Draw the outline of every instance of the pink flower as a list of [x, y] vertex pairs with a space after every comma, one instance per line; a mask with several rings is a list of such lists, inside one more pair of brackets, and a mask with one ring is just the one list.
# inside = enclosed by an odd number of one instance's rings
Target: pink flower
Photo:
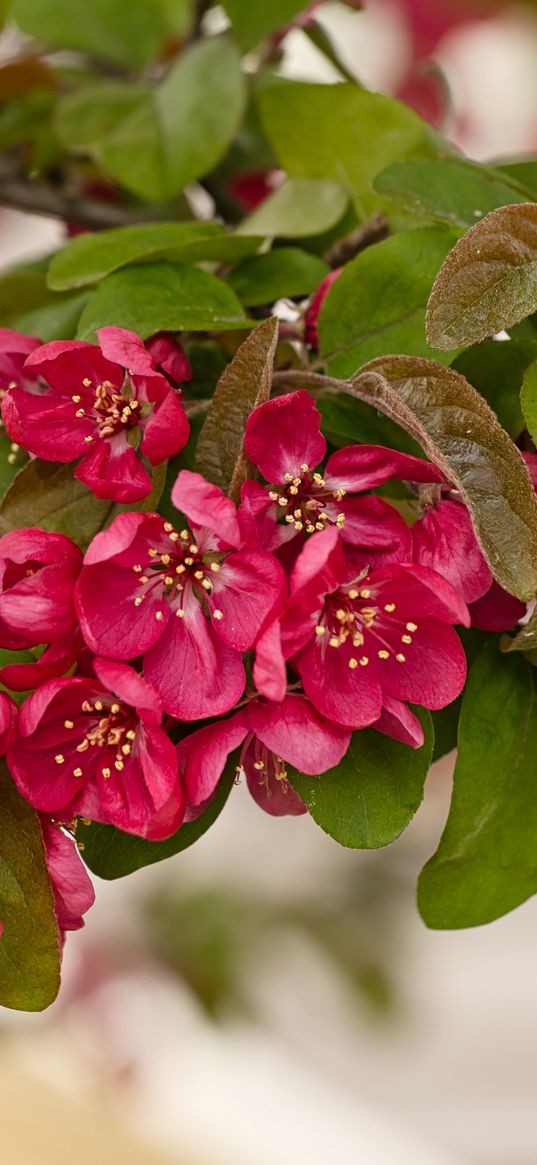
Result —
[[301, 678], [306, 695], [323, 716], [347, 727], [361, 728], [379, 721], [383, 707], [390, 709], [386, 699], [408, 701], [433, 709], [444, 707], [458, 695], [465, 683], [466, 663], [463, 649], [451, 623], [469, 624], [468, 608], [451, 584], [434, 572], [416, 565], [394, 563], [356, 578], [334, 530], [327, 530], [308, 541], [293, 570], [289, 608], [281, 623], [284, 656], [291, 659]]
[[306, 342], [317, 352], [319, 347], [318, 322], [320, 311], [327, 294], [331, 287], [343, 270], [343, 267], [338, 267], [325, 276], [314, 295], [304, 317], [304, 337]]
[[91, 881], [81, 860], [74, 840], [57, 824], [41, 813], [40, 820], [45, 850], [45, 856], [52, 889], [57, 923], [62, 945], [65, 939], [65, 932], [80, 929], [84, 924], [83, 916], [94, 903], [95, 895]]
[[99, 347], [79, 341], [58, 341], [46, 344], [32, 352], [24, 368], [42, 379], [45, 385], [9, 388], [3, 401], [2, 416], [10, 438], [44, 460], [67, 462], [81, 457], [74, 476], [85, 484], [98, 496], [131, 503], [145, 497], [151, 492], [151, 479], [138, 454], [136, 446], [152, 465], [157, 465], [181, 449], [188, 439], [189, 425], [181, 403], [166, 378], [159, 373], [141, 339], [133, 333], [119, 328], [107, 327], [99, 330]]
[[242, 488], [240, 517], [243, 529], [265, 549], [274, 550], [300, 535], [299, 547], [305, 536], [330, 526], [336, 526], [356, 564], [362, 565], [411, 558], [412, 540], [409, 527], [393, 507], [378, 497], [347, 497], [357, 492], [369, 490], [393, 478], [419, 482], [440, 482], [445, 479], [437, 467], [420, 459], [378, 446], [359, 445], [342, 448], [328, 458], [324, 471], [316, 470], [326, 453], [326, 442], [320, 430], [321, 416], [307, 391], [298, 391], [274, 399], [256, 408], [247, 420], [244, 445], [247, 457], [273, 485], [269, 488], [249, 480]]
[[32, 384], [37, 379], [25, 366], [26, 358], [42, 343], [39, 339], [19, 333], [7, 328], [0, 328], [0, 399], [4, 398], [6, 390]]
[[305, 773], [317, 775], [337, 765], [347, 750], [351, 732], [324, 719], [303, 695], [288, 692], [280, 703], [271, 703], [259, 698], [252, 699], [229, 719], [212, 724], [183, 739], [178, 746], [179, 761], [184, 774], [188, 800], [191, 805], [202, 805], [212, 797], [230, 754], [242, 744], [237, 772], [245, 774], [250, 792], [260, 807], [273, 816], [303, 814], [306, 808], [287, 780], [286, 763]]
[[[150, 684], [127, 665], [96, 658], [93, 664], [96, 678], [69, 678], [49, 680], [24, 702], [20, 711], [17, 737], [7, 750], [8, 765], [20, 792], [36, 809], [67, 822], [77, 815], [113, 825], [128, 832], [154, 838], [153, 824], [158, 821], [157, 837], [169, 835], [181, 824], [183, 807], [174, 746], [161, 727], [162, 711], [159, 698]], [[169, 811], [168, 822], [163, 815], [163, 810]]]
[[157, 514], [121, 513], [107, 530], [97, 535], [88, 550], [75, 595], [82, 631], [90, 648], [101, 654], [126, 660], [144, 654], [144, 673], [157, 689], [167, 712], [186, 721], [228, 712], [243, 693], [245, 681], [242, 653], [252, 648], [265, 626], [280, 614], [285, 600], [285, 577], [279, 563], [268, 553], [243, 547], [235, 506], [218, 488], [207, 483], [200, 475], [182, 470], [171, 494], [175, 505], [190, 519], [190, 529], [177, 531]]
[[15, 737], [18, 714], [18, 710], [17, 706], [11, 697], [6, 693], [0, 691], [0, 756], [4, 756], [8, 747]]
[[177, 387], [182, 383], [192, 379], [192, 369], [188, 358], [182, 347], [172, 333], [160, 331], [148, 339], [145, 343], [145, 347], [149, 352], [156, 367], [169, 380], [173, 387]]

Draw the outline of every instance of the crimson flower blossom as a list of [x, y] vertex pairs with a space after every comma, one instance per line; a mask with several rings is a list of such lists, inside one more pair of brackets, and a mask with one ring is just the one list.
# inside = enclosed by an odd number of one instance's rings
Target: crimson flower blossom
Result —
[[188, 358], [181, 345], [170, 332], [160, 331], [145, 341], [145, 347], [149, 352], [157, 370], [167, 377], [173, 387], [177, 387], [182, 383], [192, 379], [192, 369]]
[[[450, 623], [470, 624], [467, 606], [451, 584], [434, 572], [418, 565], [394, 563], [355, 578], [352, 565], [346, 559], [336, 531], [329, 529], [308, 540], [291, 574], [289, 607], [281, 623], [283, 652], [300, 676], [306, 695], [322, 715], [346, 727], [362, 728], [380, 720], [378, 728], [402, 739], [412, 736], [413, 713], [400, 707], [406, 700], [436, 710], [450, 703], [463, 688], [467, 666], [461, 643]], [[414, 724], [417, 743], [421, 735], [421, 726]], [[390, 715], [396, 731], [390, 732]]]
[[118, 516], [107, 530], [98, 534], [88, 548], [75, 594], [82, 632], [90, 648], [97, 653], [124, 660], [144, 654], [144, 673], [160, 694], [166, 712], [187, 721], [228, 712], [244, 692], [245, 678], [241, 653], [252, 648], [266, 625], [280, 614], [285, 602], [286, 583], [282, 568], [271, 554], [244, 546], [234, 504], [216, 487], [205, 481], [199, 474], [184, 470], [180, 473], [171, 495], [175, 506], [190, 519], [190, 528], [178, 531], [157, 514], [124, 513]]
[[255, 697], [228, 719], [204, 727], [182, 740], [178, 746], [179, 763], [185, 779], [187, 800], [192, 805], [203, 804], [212, 797], [230, 754], [242, 744], [236, 772], [245, 774], [250, 793], [261, 808], [273, 816], [298, 815], [306, 812], [306, 807], [287, 781], [286, 763], [308, 774], [317, 775], [337, 765], [347, 751], [351, 732], [324, 719], [303, 695], [288, 692], [280, 703], [272, 703]]
[[307, 343], [316, 351], [319, 347], [318, 324], [319, 315], [325, 298], [332, 285], [341, 273], [344, 267], [338, 267], [325, 276], [314, 295], [304, 317], [304, 337]]
[[0, 670], [0, 680], [14, 690], [27, 690], [47, 679], [65, 672], [75, 660], [83, 643], [74, 606], [73, 595], [74, 585], [82, 564], [82, 552], [68, 537], [36, 528], [24, 528], [6, 534], [0, 538], [0, 648], [16, 651], [47, 644], [48, 648], [36, 663], [10, 664]]
[[75, 842], [59, 825], [41, 813], [40, 821], [45, 851], [45, 857], [51, 884], [57, 925], [62, 945], [67, 931], [77, 930], [84, 926], [83, 916], [95, 902], [95, 894], [92, 883], [82, 862]]
[[174, 745], [161, 727], [162, 710], [160, 701], [151, 684], [127, 665], [96, 658], [93, 662], [95, 677], [78, 677], [49, 680], [24, 702], [20, 710], [17, 737], [8, 745], [7, 762], [19, 792], [38, 810], [64, 822], [78, 816], [114, 825], [127, 832], [158, 839], [169, 835], [180, 825], [184, 810]]
[[7, 432], [13, 441], [45, 460], [65, 462], [80, 458], [75, 477], [89, 487], [97, 497], [132, 503], [145, 497], [151, 492], [151, 478], [137, 451], [144, 455], [152, 465], [157, 465], [183, 448], [189, 436], [189, 424], [177, 393], [157, 368], [140, 337], [122, 328], [106, 327], [98, 331], [99, 347], [80, 341], [54, 341], [31, 351], [24, 369], [44, 383], [9, 388], [3, 400], [2, 415]]
[[353, 558], [360, 565], [396, 560], [411, 560], [412, 540], [409, 528], [396, 509], [377, 496], [351, 497], [347, 495], [371, 489], [393, 478], [419, 482], [441, 482], [445, 479], [437, 467], [423, 460], [379, 446], [359, 445], [342, 448], [330, 456], [323, 471], [315, 470], [326, 454], [326, 441], [320, 430], [321, 419], [319, 411], [307, 392], [300, 390], [264, 403], [252, 412], [246, 424], [244, 447], [247, 457], [272, 485], [268, 487], [251, 480], [242, 486], [240, 515], [243, 529], [264, 548], [273, 551], [294, 538], [335, 526]]
[[24, 367], [27, 358], [37, 347], [41, 346], [41, 340], [6, 328], [0, 328], [0, 400], [4, 397], [7, 390], [33, 383], [38, 378]]

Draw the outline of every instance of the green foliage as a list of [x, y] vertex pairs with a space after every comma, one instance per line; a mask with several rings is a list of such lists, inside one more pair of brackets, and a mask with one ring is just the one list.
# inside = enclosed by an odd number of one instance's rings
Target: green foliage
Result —
[[294, 178], [332, 179], [342, 185], [354, 202], [359, 218], [363, 219], [379, 205], [379, 197], [372, 192], [371, 183], [376, 174], [395, 161], [415, 155], [436, 156], [439, 140], [431, 129], [410, 109], [396, 100], [361, 88], [358, 84], [346, 83], [328, 86], [277, 79], [259, 87], [257, 97], [262, 123], [269, 140], [283, 168]]
[[213, 798], [202, 814], [193, 821], [183, 824], [173, 836], [162, 842], [149, 841], [120, 831], [111, 826], [106, 826], [93, 823], [84, 832], [84, 857], [90, 869], [101, 878], [112, 880], [128, 875], [136, 870], [172, 857], [188, 848], [202, 837], [218, 818], [227, 800], [236, 776], [235, 763], [237, 758], [234, 754], [230, 759]]
[[246, 53], [253, 48], [263, 39], [272, 33], [285, 27], [304, 9], [304, 0], [265, 0], [261, 3], [256, 3], [251, 0], [225, 0], [224, 7], [231, 21], [234, 33], [242, 50]]
[[346, 755], [337, 767], [319, 776], [307, 776], [288, 769], [288, 777], [292, 786], [307, 805], [312, 817], [321, 828], [340, 844], [352, 848], [379, 848], [395, 840], [406, 828], [420, 804], [423, 796], [423, 787], [431, 759], [434, 737], [430, 716], [425, 710], [418, 711], [426, 736], [423, 746], [416, 750], [370, 729], [354, 732]]
[[363, 399], [370, 400], [407, 429], [433, 461], [437, 463], [459, 490], [471, 514], [478, 539], [496, 578], [512, 594], [527, 601], [537, 592], [537, 501], [526, 469], [518, 452], [484, 400], [460, 374], [435, 362], [400, 356], [371, 361], [353, 381], [352, 390]]
[[63, 140], [76, 151], [86, 150], [122, 185], [144, 199], [157, 201], [171, 197], [215, 166], [232, 140], [244, 110], [245, 88], [236, 50], [227, 38], [216, 37], [198, 43], [183, 54], [160, 82], [151, 89], [119, 87], [106, 84], [85, 89], [64, 101], [58, 124]]
[[493, 169], [470, 162], [458, 157], [448, 158], [417, 158], [390, 166], [376, 176], [373, 184], [376, 191], [392, 200], [398, 211], [402, 208], [417, 215], [442, 221], [464, 229], [471, 227], [492, 209], [517, 202], [527, 202], [532, 193]]
[[162, 261], [139, 265], [132, 265], [110, 275], [102, 281], [85, 308], [79, 321], [78, 338], [92, 341], [98, 328], [111, 324], [133, 330], [145, 339], [160, 330], [184, 330], [197, 331], [248, 328], [249, 324], [233, 291], [223, 282], [208, 272], [183, 264]]
[[226, 234], [218, 224], [211, 222], [171, 222], [144, 224], [114, 229], [95, 234], [84, 234], [75, 238], [53, 257], [48, 273], [48, 287], [58, 291], [83, 287], [100, 281], [117, 270], [143, 260], [167, 259], [187, 263], [196, 263], [206, 260], [215, 262], [238, 259], [254, 253], [261, 246], [262, 238]]
[[251, 468], [243, 451], [243, 438], [245, 423], [253, 408], [267, 400], [271, 391], [274, 357], [278, 340], [278, 320], [273, 316], [256, 327], [241, 345], [224, 371], [216, 387], [206, 419], [198, 439], [196, 455], [196, 469], [238, 501], [241, 483], [250, 475]]
[[384, 354], [400, 351], [421, 357], [430, 353], [425, 336], [425, 308], [437, 272], [454, 241], [454, 233], [448, 228], [439, 226], [409, 231], [389, 238], [363, 251], [346, 266], [327, 294], [319, 316], [319, 336], [321, 352], [331, 375], [345, 377], [352, 375], [366, 361]]
[[273, 237], [298, 238], [318, 235], [328, 230], [341, 220], [347, 206], [348, 198], [339, 184], [334, 181], [323, 179], [292, 178], [263, 201], [240, 225], [239, 233]]
[[155, 0], [129, 0], [128, 13], [123, 0], [91, 0], [90, 5], [84, 0], [71, 0], [67, 3], [60, 3], [56, 0], [12, 0], [12, 15], [23, 31], [51, 49], [71, 49], [130, 68], [142, 67], [154, 58], [167, 30], [164, 20], [164, 11]]
[[454, 360], [452, 367], [461, 373], [487, 401], [510, 436], [515, 440], [526, 426], [521, 406], [521, 390], [528, 368], [537, 357], [537, 339], [513, 339], [508, 342], [487, 341], [466, 350]]
[[497, 647], [492, 641], [484, 649], [471, 670], [463, 701], [459, 730], [459, 748], [450, 813], [437, 853], [429, 861], [420, 877], [418, 899], [421, 915], [429, 926], [442, 929], [483, 925], [517, 906], [537, 890], [537, 856], [535, 844], [537, 825], [537, 805], [534, 788], [534, 761], [537, 744], [537, 715], [533, 669], [519, 656], [499, 656]]
[[274, 303], [278, 298], [304, 296], [313, 293], [329, 271], [328, 265], [318, 258], [296, 247], [281, 247], [264, 254], [247, 259], [235, 267], [228, 276], [227, 281], [243, 304], [247, 306], [254, 306]]
[[476, 343], [518, 322], [537, 310], [537, 204], [525, 203], [492, 211], [473, 227], [458, 241], [439, 272], [430, 296], [427, 314], [427, 332], [429, 344], [433, 347], [447, 350]]
[[0, 941], [0, 1005], [27, 1011], [39, 1011], [49, 1006], [56, 996], [60, 981], [60, 950], [52, 896], [38, 816], [17, 792], [3, 760], [0, 764], [0, 919], [4, 929]]
[[535, 444], [537, 437], [537, 352], [536, 352], [534, 361], [527, 366], [525, 372], [521, 392], [520, 401], [526, 426]]

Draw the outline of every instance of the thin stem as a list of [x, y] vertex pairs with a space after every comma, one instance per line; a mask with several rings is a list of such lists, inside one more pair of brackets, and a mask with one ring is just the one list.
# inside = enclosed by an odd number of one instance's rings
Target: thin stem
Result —
[[31, 213], [45, 215], [92, 229], [101, 229], [149, 221], [151, 215], [146, 211], [135, 211], [111, 204], [104, 203], [83, 195], [70, 193], [44, 181], [32, 179], [21, 173], [15, 159], [5, 156], [0, 158], [0, 204]]

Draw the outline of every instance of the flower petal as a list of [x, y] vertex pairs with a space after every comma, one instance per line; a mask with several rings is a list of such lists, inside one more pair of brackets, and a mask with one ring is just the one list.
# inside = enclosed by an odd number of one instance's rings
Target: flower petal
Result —
[[441, 471], [430, 462], [380, 446], [368, 445], [358, 445], [341, 448], [329, 457], [323, 476], [328, 489], [344, 489], [351, 492], [371, 489], [393, 478], [413, 482], [444, 482], [445, 478]]
[[382, 691], [375, 669], [371, 667], [371, 660], [364, 654], [360, 656], [366, 663], [355, 668], [349, 666], [351, 650], [326, 647], [324, 642], [311, 641], [297, 657], [296, 665], [302, 680], [304, 691], [314, 706], [325, 717], [344, 727], [361, 728], [372, 724], [380, 717], [382, 706]]
[[408, 707], [405, 703], [390, 696], [384, 694], [382, 712], [380, 718], [372, 726], [376, 731], [409, 745], [413, 748], [420, 748], [424, 741], [423, 727], [417, 717]]
[[120, 700], [133, 707], [144, 722], [146, 726], [160, 726], [162, 719], [162, 705], [158, 694], [149, 682], [132, 668], [123, 663], [96, 657], [93, 661], [93, 669], [103, 687], [118, 696]]
[[221, 612], [215, 628], [221, 639], [229, 646], [241, 651], [249, 650], [254, 644], [262, 628], [282, 612], [286, 596], [286, 582], [284, 572], [278, 561], [270, 554], [260, 551], [230, 553], [222, 564], [220, 570], [213, 578], [213, 590], [208, 599], [209, 611], [214, 618], [217, 611]]
[[300, 771], [312, 775], [320, 774], [337, 765], [347, 751], [351, 735], [350, 730], [330, 722], [320, 715], [303, 695], [288, 693], [279, 705], [259, 700], [251, 701], [247, 708], [248, 723], [251, 729], [267, 748]]
[[422, 705], [433, 710], [442, 708], [450, 703], [460, 694], [466, 679], [466, 657], [459, 638], [452, 627], [436, 619], [425, 618], [420, 620], [417, 631], [413, 634], [411, 646], [403, 645], [401, 662], [395, 661], [392, 654], [388, 660], [377, 660], [376, 665], [384, 691], [395, 698]]
[[181, 470], [172, 489], [172, 502], [191, 522], [200, 527], [206, 527], [217, 534], [225, 545], [239, 549], [242, 542], [236, 509], [232, 501], [217, 487], [206, 481], [200, 474], [187, 470]]
[[443, 500], [437, 506], [430, 509], [412, 526], [413, 556], [415, 561], [437, 572], [449, 581], [468, 603], [476, 601], [489, 589], [492, 581], [492, 574], [477, 541], [469, 514], [465, 506], [453, 501]]
[[81, 481], [99, 498], [108, 498], [124, 503], [140, 501], [150, 494], [152, 486], [151, 478], [132, 446], [128, 444], [124, 434], [108, 439], [99, 438], [90, 451], [83, 458], [77, 468], [74, 476]]
[[300, 390], [264, 403], [253, 411], [247, 421], [245, 430], [244, 449], [249, 460], [258, 467], [268, 483], [284, 483], [286, 473], [294, 477], [304, 477], [303, 465], [312, 470], [322, 461], [326, 451], [326, 442], [320, 431], [321, 416], [307, 391]]
[[21, 388], [14, 388], [7, 392], [2, 403], [2, 418], [10, 439], [42, 459], [66, 463], [86, 453], [88, 446], [87, 437], [93, 439], [97, 431], [96, 420], [90, 416], [76, 418], [76, 405], [53, 393], [34, 395]]
[[185, 446], [189, 438], [190, 428], [187, 416], [179, 399], [170, 389], [161, 403], [155, 406], [145, 426], [143, 438], [141, 444], [141, 451], [148, 459], [152, 465], [156, 465], [177, 453]]
[[245, 675], [240, 654], [226, 646], [214, 632], [197, 601], [194, 597], [185, 609], [184, 618], [171, 616], [160, 639], [147, 653], [144, 660], [144, 673], [160, 694], [165, 711], [179, 719], [190, 721], [223, 714], [232, 708], [244, 691]]
[[213, 795], [226, 765], [228, 757], [244, 740], [249, 730], [244, 712], [239, 712], [227, 720], [219, 721], [195, 732], [181, 740], [177, 747], [180, 767], [184, 774], [188, 800], [191, 805], [198, 805], [204, 803]]
[[63, 395], [71, 398], [74, 393], [93, 397], [95, 388], [106, 381], [117, 388], [121, 387], [124, 377], [123, 369], [116, 363], [110, 362], [94, 344], [74, 340], [49, 342], [34, 350], [27, 358], [25, 367], [40, 375], [50, 386]]
[[470, 605], [469, 609], [473, 626], [485, 631], [496, 632], [510, 630], [526, 615], [527, 605], [508, 593], [494, 579], [489, 589], [479, 600]]
[[282, 649], [280, 625], [278, 621], [274, 621], [266, 629], [259, 638], [256, 645], [253, 673], [254, 682], [259, 693], [271, 701], [279, 702], [284, 699], [287, 686], [287, 673]]

